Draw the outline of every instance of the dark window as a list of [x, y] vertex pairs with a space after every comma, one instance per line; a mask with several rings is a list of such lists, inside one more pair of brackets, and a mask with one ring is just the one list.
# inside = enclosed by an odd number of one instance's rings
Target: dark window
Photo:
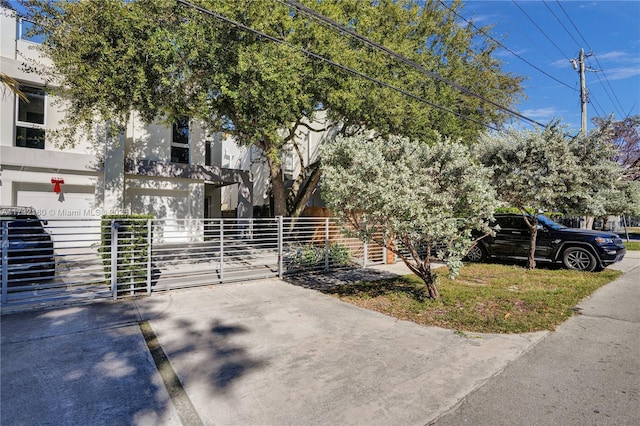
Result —
[[45, 148], [45, 132], [44, 128], [45, 118], [45, 93], [43, 89], [39, 88], [20, 85], [19, 90], [26, 96], [27, 101], [17, 96], [18, 101], [16, 127], [16, 146], [41, 149]]
[[521, 216], [508, 216], [506, 217], [497, 217], [497, 223], [501, 229], [518, 229], [522, 230], [527, 229], [526, 224]]
[[189, 164], [189, 138], [190, 134], [189, 129], [189, 117], [181, 117], [177, 122], [173, 124], [172, 129], [171, 161], [171, 162], [178, 163]]
[[42, 129], [17, 126], [16, 129], [16, 146], [21, 147], [31, 148], [44, 149], [45, 145], [45, 131]]

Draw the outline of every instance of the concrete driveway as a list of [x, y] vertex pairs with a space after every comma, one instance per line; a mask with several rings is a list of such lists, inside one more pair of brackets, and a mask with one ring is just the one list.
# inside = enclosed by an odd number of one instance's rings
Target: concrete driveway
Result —
[[504, 369], [549, 333], [502, 335], [458, 334], [449, 330], [421, 326], [352, 306], [316, 291], [273, 279], [169, 292], [137, 300], [79, 306], [3, 316], [1, 322], [1, 424], [107, 425], [119, 424], [296, 425], [304, 424], [425, 425], [451, 409], [464, 397]]

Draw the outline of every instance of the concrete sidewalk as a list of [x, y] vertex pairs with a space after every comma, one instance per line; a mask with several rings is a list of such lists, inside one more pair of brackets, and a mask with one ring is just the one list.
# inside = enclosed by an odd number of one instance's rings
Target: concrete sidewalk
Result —
[[508, 366], [505, 371], [465, 398], [455, 410], [434, 423], [439, 426], [468, 424], [476, 426], [519, 425], [636, 425], [640, 423], [640, 252], [629, 252], [622, 262], [611, 267], [626, 272], [623, 277], [597, 291], [578, 305], [582, 315], [573, 316], [526, 354]]
[[423, 425], [437, 419], [540, 342], [548, 333], [516, 335], [458, 334], [450, 330], [420, 326], [346, 304], [321, 293], [274, 279], [169, 292], [133, 301], [87, 305], [4, 316], [1, 324], [0, 424], [164, 424], [278, 425], [309, 424]]

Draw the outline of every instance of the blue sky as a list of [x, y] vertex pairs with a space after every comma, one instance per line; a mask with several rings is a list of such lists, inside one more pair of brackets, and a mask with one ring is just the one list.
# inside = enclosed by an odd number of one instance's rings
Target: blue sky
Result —
[[497, 53], [499, 58], [504, 61], [504, 69], [527, 78], [523, 85], [528, 98], [515, 108], [524, 115], [541, 123], [546, 123], [557, 117], [576, 131], [580, 129], [580, 82], [579, 73], [573, 69], [570, 59], [578, 57], [580, 48], [584, 48], [586, 55], [592, 51], [594, 55], [585, 60], [587, 68], [598, 72], [586, 71], [586, 83], [590, 98], [587, 108], [589, 130], [593, 128], [591, 117], [614, 115], [616, 119], [623, 119], [626, 115], [640, 115], [640, 1], [567, 1], [545, 0], [513, 2], [509, 0], [497, 1], [471, 0], [465, 2], [460, 14], [467, 19], [472, 18], [477, 25], [494, 25], [492, 35], [511, 51], [500, 49]]
[[[502, 42], [507, 49], [499, 49], [496, 54], [504, 63], [505, 70], [527, 78], [523, 85], [527, 98], [515, 108], [526, 117], [545, 124], [554, 119], [560, 119], [572, 129], [580, 130], [580, 80], [578, 72], [574, 70], [570, 60], [578, 57], [580, 48], [584, 48], [585, 52], [595, 54], [586, 59], [586, 67], [592, 71], [586, 71], [586, 82], [590, 100], [587, 108], [589, 129], [593, 128], [591, 117], [615, 115], [615, 119], [623, 119], [626, 115], [640, 115], [640, 0], [619, 1], [613, 0], [584, 1], [580, 0], [537, 0], [531, 1], [493, 0], [466, 0], [459, 14], [467, 19], [473, 18], [475, 24], [480, 26], [493, 25], [491, 35]], [[525, 122], [523, 127], [531, 127]], [[444, 0], [447, 5], [451, 0]]]

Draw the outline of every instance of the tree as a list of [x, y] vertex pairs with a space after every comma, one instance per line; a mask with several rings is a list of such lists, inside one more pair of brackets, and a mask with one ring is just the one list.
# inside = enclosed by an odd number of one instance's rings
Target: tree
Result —
[[624, 180], [631, 180], [640, 181], [640, 115], [628, 117], [621, 121], [613, 121], [611, 117], [607, 119], [598, 117], [592, 119], [593, 123], [600, 129], [608, 129], [606, 139], [616, 150], [616, 154], [613, 160], [621, 164], [625, 171]]
[[431, 269], [431, 263], [436, 257], [445, 260], [452, 274], [456, 274], [462, 259], [472, 245], [471, 231], [475, 229], [490, 233], [487, 223], [496, 207], [495, 195], [489, 183], [489, 170], [473, 161], [469, 150], [459, 142], [453, 142], [432, 132], [433, 138], [427, 141], [413, 142], [405, 138], [395, 137], [369, 139], [363, 134], [339, 139], [322, 147], [322, 161], [324, 172], [322, 195], [330, 210], [345, 223], [348, 230], [364, 241], [373, 241], [398, 255], [412, 272], [426, 283], [429, 298], [439, 298], [435, 277]]
[[622, 167], [622, 175], [616, 183], [615, 191], [611, 191], [604, 202], [607, 214], [624, 216], [629, 215], [640, 215], [640, 116], [628, 117], [621, 121], [613, 121], [613, 119], [594, 118], [593, 121], [602, 133], [602, 138], [609, 146], [611, 159]]
[[9, 94], [16, 95], [25, 102], [29, 102], [29, 100], [25, 94], [20, 90], [19, 82], [15, 79], [0, 71], [0, 84], [4, 85], [2, 92], [3, 92], [3, 96], [7, 96]]
[[[295, 136], [321, 108], [327, 111], [331, 120], [344, 135], [364, 128], [384, 134], [424, 135], [435, 129], [454, 137], [476, 135], [481, 127], [388, 88], [388, 84], [432, 101], [479, 122], [497, 124], [505, 121], [504, 111], [430, 76], [314, 20], [307, 14], [278, 2], [246, 0], [193, 0], [204, 9], [198, 10], [172, 0], [52, 2], [45, 0], [22, 0], [41, 33], [47, 35], [42, 49], [54, 64], [50, 77], [57, 84], [49, 89], [69, 102], [62, 141], [74, 141], [77, 130], [91, 135], [90, 129], [107, 122], [121, 131], [131, 111], [137, 111], [147, 121], [162, 119], [170, 123], [186, 115], [203, 122], [211, 130], [232, 133], [240, 144], [259, 146], [267, 156], [276, 215], [300, 214], [321, 175], [317, 165], [303, 164], [303, 173], [295, 184], [286, 188], [281, 165], [282, 148], [291, 145], [298, 152]], [[509, 107], [521, 95], [520, 78], [502, 72], [500, 62], [492, 56], [496, 43], [477, 44], [475, 28], [459, 26], [453, 12], [433, 2], [383, 0], [376, 2], [346, 1], [305, 1], [320, 12], [345, 25], [482, 96]], [[327, 62], [335, 62], [377, 79], [385, 85], [367, 80]], [[328, 60], [308, 55], [310, 51]], [[246, 29], [251, 28], [265, 35], [259, 35]], [[461, 7], [457, 1], [450, 8]]]
[[530, 239], [528, 268], [536, 268], [535, 255], [538, 224], [537, 212], [546, 211], [599, 215], [605, 213], [607, 201], [616, 191], [616, 184], [622, 169], [610, 160], [612, 153], [611, 146], [604, 142], [602, 131], [592, 131], [588, 136], [580, 136], [573, 139], [567, 137], [565, 128], [558, 122], [554, 122], [541, 131], [518, 131], [512, 129], [491, 134], [487, 133], [475, 147], [480, 162], [493, 170], [492, 180], [499, 198], [507, 205], [519, 209], [530, 231]]

